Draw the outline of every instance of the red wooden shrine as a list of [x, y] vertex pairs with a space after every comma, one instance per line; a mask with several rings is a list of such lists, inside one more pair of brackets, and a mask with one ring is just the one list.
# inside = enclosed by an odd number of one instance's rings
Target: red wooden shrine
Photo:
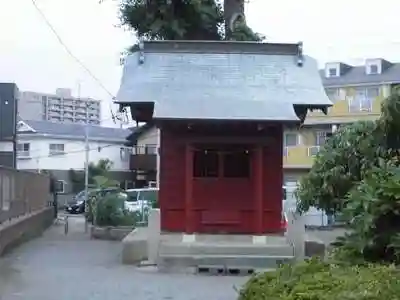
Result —
[[128, 59], [117, 98], [121, 107], [129, 106], [133, 120], [151, 122], [160, 129], [160, 152], [159, 201], [161, 213], [161, 229], [168, 232], [258, 234], [281, 232], [282, 212], [282, 179], [283, 131], [285, 127], [298, 125], [303, 122], [308, 109], [325, 109], [332, 104], [324, 93], [316, 64], [310, 57], [310, 63], [304, 64], [301, 44], [270, 44], [227, 42], [194, 42], [165, 41], [145, 43]]
[[194, 123], [168, 121], [160, 123], [161, 141], [161, 165], [159, 198], [161, 211], [161, 228], [166, 231], [193, 233], [250, 233], [261, 234], [265, 232], [278, 232], [281, 228], [282, 196], [282, 124], [277, 123], [235, 122], [220, 122], [206, 121]]

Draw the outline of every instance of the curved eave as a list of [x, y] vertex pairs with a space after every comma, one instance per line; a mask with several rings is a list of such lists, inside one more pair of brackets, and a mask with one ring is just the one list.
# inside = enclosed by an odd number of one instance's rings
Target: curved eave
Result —
[[303, 124], [307, 116], [307, 114], [309, 111], [320, 110], [326, 115], [328, 114], [328, 108], [332, 106], [332, 104], [316, 105], [298, 104], [294, 104], [293, 106], [296, 114], [300, 120], [300, 123]]

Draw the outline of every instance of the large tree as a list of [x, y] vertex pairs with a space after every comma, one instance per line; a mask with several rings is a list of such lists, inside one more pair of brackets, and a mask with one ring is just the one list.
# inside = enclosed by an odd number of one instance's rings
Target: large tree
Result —
[[226, 40], [261, 41], [262, 37], [258, 34], [254, 33], [246, 24], [244, 12], [244, 0], [225, 0], [223, 4], [221, 0], [119, 0], [122, 24], [135, 31], [139, 37], [143, 37], [150, 40]]
[[317, 155], [309, 173], [301, 178], [299, 188], [297, 192], [299, 197], [298, 209], [303, 212], [307, 212], [311, 206], [316, 207], [325, 211], [329, 214], [334, 214], [341, 211], [346, 203], [346, 196], [351, 189], [364, 178], [365, 173], [369, 171], [371, 167], [377, 164], [379, 159], [383, 157], [386, 152], [381, 146], [383, 142], [383, 137], [381, 129], [377, 121], [362, 121], [343, 126], [331, 137]]
[[362, 261], [377, 262], [382, 261], [400, 264], [400, 136], [400, 89], [393, 89], [391, 95], [383, 101], [380, 119], [375, 121], [361, 122], [342, 127], [327, 143], [318, 155], [309, 173], [302, 178], [298, 192], [299, 200], [298, 207], [300, 211], [307, 211], [310, 206], [314, 206], [330, 213], [341, 212], [344, 220], [349, 225], [350, 233], [336, 242], [337, 250], [336, 257], [345, 258], [353, 263]]

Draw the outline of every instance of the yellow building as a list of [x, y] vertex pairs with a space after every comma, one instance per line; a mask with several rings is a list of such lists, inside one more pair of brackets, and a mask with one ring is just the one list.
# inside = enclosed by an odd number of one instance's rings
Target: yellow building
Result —
[[296, 181], [311, 168], [315, 155], [324, 144], [327, 138], [327, 134], [332, 133], [332, 129], [343, 124], [350, 123], [359, 120], [373, 120], [379, 117], [380, 113], [380, 105], [383, 99], [389, 96], [392, 86], [400, 84], [400, 63], [392, 63], [382, 59], [367, 59], [364, 66], [352, 66], [338, 62], [326, 64], [325, 69], [320, 71], [322, 81], [328, 96], [334, 104], [329, 110], [328, 115], [325, 115], [321, 112], [312, 112], [308, 114], [305, 124], [301, 129], [286, 130], [284, 137], [284, 151], [283, 155], [284, 175], [284, 182], [290, 182]]

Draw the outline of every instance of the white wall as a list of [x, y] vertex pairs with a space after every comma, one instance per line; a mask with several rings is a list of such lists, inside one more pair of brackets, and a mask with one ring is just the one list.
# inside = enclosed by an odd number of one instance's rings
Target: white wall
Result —
[[[62, 139], [55, 139], [35, 137], [25, 137], [20, 135], [17, 143], [30, 143], [30, 148], [29, 153], [30, 159], [17, 158], [17, 169], [40, 169], [55, 170], [84, 169], [85, 155], [85, 146], [84, 141], [78, 141]], [[102, 159], [109, 159], [113, 162], [112, 171], [125, 171], [129, 170], [129, 154], [123, 158], [121, 158], [120, 148], [123, 147], [123, 142], [119, 143], [105, 141], [101, 142], [90, 141], [89, 161], [95, 163]], [[64, 144], [64, 148], [65, 154], [49, 156], [49, 144]]]
[[152, 128], [140, 136], [140, 137], [137, 142], [137, 146], [147, 146], [145, 145], [152, 146], [160, 146], [158, 145], [159, 141], [159, 129], [155, 127]]

